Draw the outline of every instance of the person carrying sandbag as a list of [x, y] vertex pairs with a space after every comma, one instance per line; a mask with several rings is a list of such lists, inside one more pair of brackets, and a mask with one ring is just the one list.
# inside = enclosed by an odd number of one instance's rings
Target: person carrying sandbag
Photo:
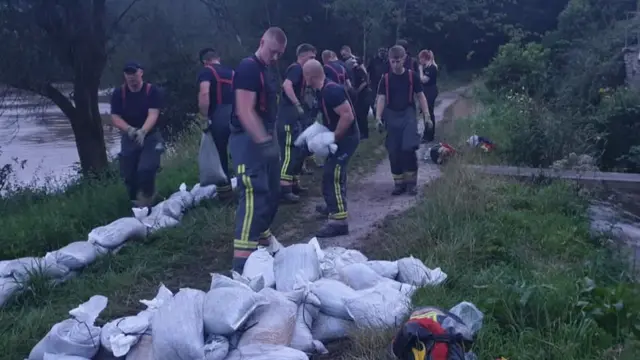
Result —
[[119, 160], [120, 172], [128, 191], [129, 197], [135, 207], [142, 207], [151, 206], [155, 193], [155, 179], [160, 166], [161, 154], [165, 151], [162, 137], [156, 126], [162, 102], [159, 89], [149, 83], [143, 81], [143, 68], [138, 62], [129, 62], [123, 68], [125, 82], [122, 86], [114, 89], [111, 98], [111, 112], [112, 124], [122, 132]]
[[[229, 179], [228, 148], [230, 133], [229, 123], [231, 118], [234, 97], [232, 85], [234, 74], [233, 70], [221, 64], [219, 54], [215, 49], [206, 48], [200, 51], [200, 60], [203, 64], [203, 68], [198, 75], [199, 92], [198, 97], [198, 105], [199, 109], [198, 118], [201, 126], [207, 136], [212, 136], [219, 159], [212, 159], [206, 156], [202, 156], [209, 162], [214, 162], [218, 160], [224, 176], [213, 170], [211, 176], [215, 182], [218, 198], [224, 202], [232, 201], [234, 196], [232, 187]], [[217, 164], [208, 164], [204, 163], [199, 165], [201, 173], [207, 169], [213, 167], [217, 168]], [[209, 185], [207, 180], [201, 178], [201, 186]]]

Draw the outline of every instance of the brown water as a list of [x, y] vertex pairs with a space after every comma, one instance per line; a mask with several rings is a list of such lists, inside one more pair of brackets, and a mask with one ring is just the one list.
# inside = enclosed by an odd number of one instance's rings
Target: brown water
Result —
[[[14, 171], [12, 182], [40, 186], [51, 180], [60, 181], [67, 180], [76, 173], [75, 168], [79, 160], [75, 143], [75, 139], [69, 121], [53, 103], [45, 99], [33, 95], [19, 94], [10, 95], [5, 93], [0, 99], [0, 166], [9, 163], [14, 164]], [[109, 156], [115, 156], [119, 150], [118, 132], [110, 127], [105, 127], [105, 139]], [[107, 115], [110, 111], [110, 105], [106, 103], [100, 103], [100, 112]], [[26, 161], [24, 169], [17, 165], [14, 161]]]

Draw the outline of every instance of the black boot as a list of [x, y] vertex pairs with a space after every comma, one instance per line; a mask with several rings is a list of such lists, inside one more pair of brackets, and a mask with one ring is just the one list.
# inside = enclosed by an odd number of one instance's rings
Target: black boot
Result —
[[330, 219], [317, 231], [316, 236], [318, 238], [328, 238], [347, 235], [349, 234], [349, 229], [347, 220], [336, 220]]
[[288, 185], [281, 185], [280, 190], [280, 202], [284, 204], [297, 204], [300, 200], [299, 196], [298, 196], [292, 192], [292, 186]]
[[294, 182], [294, 183], [292, 187], [292, 193], [299, 196], [302, 195], [306, 195], [308, 192], [308, 188], [301, 186], [299, 182]]
[[226, 185], [224, 186], [220, 186], [216, 188], [217, 192], [217, 197], [220, 203], [225, 204], [225, 205], [232, 204], [235, 202], [236, 198], [235, 199], [235, 194], [231, 185]]
[[394, 186], [394, 188], [391, 194], [394, 196], [398, 196], [406, 192], [407, 190], [406, 184], [404, 183], [396, 183]]
[[406, 189], [407, 194], [411, 196], [414, 196], [418, 194], [417, 188], [416, 184], [412, 184], [407, 184]]
[[320, 205], [316, 205], [315, 209], [317, 213], [321, 214], [319, 215], [328, 216], [329, 214], [329, 212], [326, 206], [327, 205], [318, 204]]

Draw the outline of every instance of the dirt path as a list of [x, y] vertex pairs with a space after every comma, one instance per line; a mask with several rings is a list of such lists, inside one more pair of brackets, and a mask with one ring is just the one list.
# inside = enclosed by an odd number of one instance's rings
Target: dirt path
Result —
[[[389, 160], [385, 157], [376, 167], [375, 171], [366, 177], [350, 182], [347, 193], [350, 234], [345, 236], [323, 239], [320, 242], [323, 247], [330, 246], [340, 246], [350, 248], [359, 248], [364, 238], [378, 227], [386, 217], [406, 211], [416, 204], [417, 197], [404, 195], [395, 197], [390, 195], [393, 185], [390, 170]], [[437, 123], [443, 122], [446, 110], [457, 102], [468, 87], [462, 87], [452, 91], [439, 94], [439, 103], [436, 107], [435, 112]], [[419, 162], [418, 182], [421, 189], [440, 175], [440, 171], [436, 165], [422, 161], [422, 156], [425, 150], [423, 146], [418, 152]], [[324, 202], [321, 197], [308, 198], [302, 212], [310, 217], [318, 217], [315, 213], [315, 205]]]

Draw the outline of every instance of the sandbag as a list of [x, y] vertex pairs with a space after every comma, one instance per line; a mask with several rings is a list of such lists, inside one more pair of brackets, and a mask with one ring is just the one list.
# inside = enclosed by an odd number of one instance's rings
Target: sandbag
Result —
[[154, 360], [201, 360], [204, 356], [203, 308], [205, 293], [197, 289], [183, 288], [173, 298], [165, 303], [155, 314], [152, 321], [152, 344], [154, 356]]
[[226, 360], [303, 360], [308, 360], [309, 358], [304, 352], [284, 346], [261, 344], [254, 344], [238, 348], [230, 352]]
[[352, 319], [347, 310], [344, 302], [348, 299], [358, 296], [357, 292], [348, 286], [336, 280], [328, 279], [321, 279], [311, 284], [310, 287], [312, 293], [317, 296], [320, 301], [320, 311], [325, 314], [336, 317], [348, 320]]
[[17, 294], [22, 290], [22, 286], [20, 282], [15, 279], [11, 277], [4, 277], [0, 279], [0, 307], [4, 306], [13, 296]]
[[301, 290], [287, 293], [282, 293], [270, 288], [264, 288], [259, 294], [263, 296], [268, 300], [268, 304], [261, 307], [254, 312], [247, 322], [247, 329], [242, 335], [238, 344], [238, 348], [254, 344], [265, 344], [289, 346], [291, 342], [295, 327], [298, 305], [301, 302], [305, 292]]
[[150, 324], [149, 319], [144, 314], [140, 316], [130, 316], [116, 319], [109, 322], [103, 326], [101, 334], [101, 344], [103, 348], [117, 357], [125, 356], [147, 330]]
[[69, 311], [72, 318], [65, 320], [54, 325], [44, 338], [37, 343], [29, 355], [28, 360], [43, 360], [46, 353], [53, 355], [71, 355], [91, 359], [96, 355], [100, 347], [100, 336], [101, 328], [94, 325], [97, 318], [102, 311], [106, 308], [108, 301], [106, 297], [99, 295], [91, 297], [88, 301]]
[[423, 262], [411, 256], [411, 257], [404, 258], [397, 261], [398, 265], [398, 275], [397, 280], [403, 283], [414, 285], [419, 287], [423, 287], [429, 285], [438, 285], [446, 280], [447, 276], [440, 268], [430, 269], [423, 264]]
[[331, 132], [327, 132], [316, 135], [307, 140], [307, 146], [309, 151], [316, 156], [325, 157], [336, 152], [338, 147], [335, 143], [335, 135]]
[[86, 241], [79, 241], [77, 242], [73, 242], [56, 251], [50, 252], [45, 255], [45, 259], [49, 259], [71, 270], [79, 270], [89, 265], [95, 261], [98, 256], [98, 251], [94, 245]]
[[267, 248], [260, 248], [250, 254], [246, 262], [243, 271], [242, 276], [250, 280], [262, 276], [264, 280], [264, 287], [275, 287], [274, 258], [269, 252]]
[[161, 202], [157, 204], [151, 208], [151, 215], [159, 213], [170, 217], [177, 220], [181, 220], [184, 212], [186, 210], [184, 200], [181, 198], [176, 197]]
[[387, 285], [382, 284], [374, 288], [357, 291], [357, 296], [345, 300], [344, 303], [348, 313], [358, 328], [365, 329], [385, 329], [395, 327], [401, 324], [410, 311], [411, 301], [406, 295], [399, 291], [395, 291]]
[[398, 272], [398, 265], [397, 261], [392, 261], [377, 260], [373, 261], [367, 261], [366, 264], [368, 266], [380, 275], [386, 278], [392, 279], [396, 279]]
[[232, 279], [236, 281], [240, 282], [250, 287], [253, 291], [258, 292], [265, 288], [265, 281], [262, 275], [257, 276], [250, 279], [245, 277], [234, 271], [232, 271]]
[[322, 250], [324, 255], [320, 261], [320, 266], [322, 273], [322, 277], [337, 280], [341, 280], [338, 271], [344, 266], [356, 263], [363, 263], [368, 261], [367, 257], [357, 250], [346, 249], [341, 247], [330, 247]]
[[340, 280], [355, 290], [362, 290], [374, 287], [384, 281], [394, 281], [383, 277], [376, 272], [370, 267], [364, 263], [356, 263], [347, 265], [339, 269]]
[[187, 190], [187, 185], [183, 182], [179, 187], [178, 191], [172, 194], [167, 200], [178, 200], [181, 202], [183, 209], [189, 209], [193, 207], [194, 203], [194, 198], [192, 194]]
[[129, 352], [126, 356], [125, 360], [154, 360], [153, 351], [152, 335], [143, 335], [136, 344]]
[[49, 278], [61, 278], [65, 276], [69, 273], [69, 268], [59, 264], [52, 257], [46, 258], [26, 257], [17, 259], [0, 261], [0, 278], [12, 278], [18, 281], [24, 281], [32, 275], [40, 275]]
[[227, 356], [229, 352], [229, 348], [230, 346], [229, 341], [225, 336], [212, 335], [207, 341], [205, 345], [205, 360], [224, 360]]
[[149, 233], [154, 233], [160, 230], [167, 228], [175, 227], [179, 225], [179, 220], [176, 219], [170, 216], [168, 216], [160, 212], [155, 212], [140, 221], [148, 228]]
[[114, 221], [110, 224], [93, 229], [88, 236], [88, 240], [90, 243], [99, 245], [110, 250], [114, 249], [123, 244], [128, 240], [134, 238], [144, 238], [147, 233], [147, 227], [134, 217], [126, 217]]
[[216, 194], [216, 185], [212, 185], [202, 186], [198, 183], [192, 188], [190, 192], [194, 199], [194, 205], [198, 205], [202, 202], [209, 199], [213, 199]]
[[92, 360], [87, 358], [83, 357], [67, 355], [61, 355], [55, 354], [45, 353], [43, 360]]
[[325, 126], [317, 122], [315, 122], [308, 127], [298, 136], [294, 142], [294, 146], [300, 147], [307, 144], [309, 139], [314, 137], [319, 134], [329, 132], [331, 131]]
[[317, 252], [314, 244], [295, 244], [284, 248], [277, 252], [274, 263], [274, 271], [276, 287], [277, 291], [285, 292], [294, 290], [299, 276], [305, 281], [312, 282], [320, 278], [320, 266]]
[[243, 284], [215, 273], [212, 278], [212, 289], [206, 294], [204, 302], [204, 326], [207, 334], [214, 335], [230, 335], [239, 329], [258, 308], [269, 303], [262, 293], [257, 293], [247, 286]]
[[290, 347], [310, 354], [326, 354], [328, 351], [320, 340], [314, 340], [311, 330], [316, 319], [320, 313], [319, 308], [319, 300], [317, 304], [312, 304], [304, 302], [298, 306], [295, 325]]
[[211, 133], [207, 131], [202, 133], [198, 156], [199, 178], [199, 183], [204, 186], [222, 183], [227, 180], [224, 170], [221, 164], [220, 157], [215, 142]]
[[313, 338], [325, 343], [346, 338], [354, 327], [354, 322], [351, 320], [347, 320], [320, 313], [314, 320], [313, 326], [311, 332]]

